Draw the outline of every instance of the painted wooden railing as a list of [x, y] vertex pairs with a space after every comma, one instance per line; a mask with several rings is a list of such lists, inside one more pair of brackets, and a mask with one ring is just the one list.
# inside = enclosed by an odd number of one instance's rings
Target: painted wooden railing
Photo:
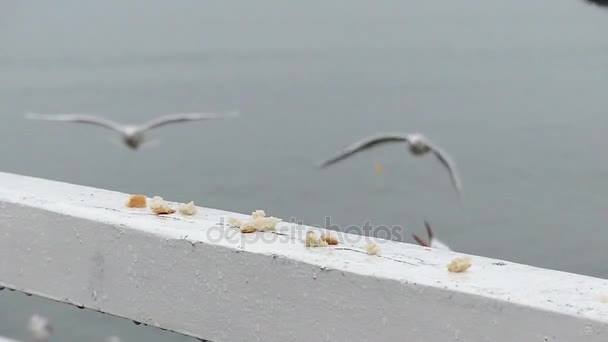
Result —
[[[449, 273], [445, 265], [462, 254], [389, 241], [333, 232], [340, 242], [337, 246], [306, 248], [304, 242], [307, 231], [321, 229], [280, 222], [275, 232], [244, 234], [227, 224], [229, 218], [248, 219], [247, 215], [200, 207], [196, 216], [181, 215], [158, 216], [146, 209], [125, 208], [126, 194], [0, 172], [0, 286], [111, 314], [141, 323], [212, 341], [433, 341], [608, 341], [608, 304], [602, 301], [608, 293], [608, 280], [549, 270], [471, 255], [472, 266], [464, 273]], [[366, 244], [373, 241], [382, 249], [379, 255], [367, 255]]]

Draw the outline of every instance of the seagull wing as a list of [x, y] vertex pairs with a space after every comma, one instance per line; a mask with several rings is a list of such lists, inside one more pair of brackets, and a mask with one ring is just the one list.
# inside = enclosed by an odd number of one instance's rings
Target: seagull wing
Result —
[[596, 5], [604, 7], [608, 7], [608, 0], [586, 0], [586, 2], [595, 4]]
[[462, 184], [457, 168], [456, 164], [451, 157], [438, 146], [433, 143], [427, 139], [425, 143], [430, 147], [437, 158], [444, 166], [448, 171], [450, 175], [452, 184], [460, 196], [462, 195]]
[[160, 127], [169, 124], [174, 123], [194, 121], [217, 119], [232, 117], [238, 116], [238, 112], [234, 111], [235, 112], [221, 113], [181, 113], [171, 114], [157, 118], [142, 125], [138, 128], [142, 131], [145, 131]]
[[426, 247], [433, 247], [432, 244], [434, 240], [433, 235], [433, 233], [429, 224], [426, 220], [424, 222], [426, 229], [428, 238], [428, 242], [424, 241], [423, 239], [418, 236], [414, 234], [412, 234], [412, 236], [416, 241], [419, 245]]
[[412, 236], [416, 241], [418, 244], [424, 247], [430, 247], [428, 243], [416, 235], [414, 234], [412, 234]]
[[25, 117], [28, 119], [54, 121], [70, 122], [83, 123], [90, 124], [106, 128], [118, 132], [123, 133], [124, 129], [118, 124], [110, 120], [89, 115], [65, 114], [48, 115], [35, 113], [26, 113]]
[[427, 234], [429, 241], [433, 240], [433, 233], [429, 223], [426, 221], [424, 221], [425, 226], [427, 233]]
[[321, 169], [341, 161], [359, 152], [367, 150], [371, 148], [389, 143], [402, 142], [409, 142], [409, 138], [407, 134], [401, 133], [379, 133], [365, 138], [346, 147], [338, 154], [320, 164]]

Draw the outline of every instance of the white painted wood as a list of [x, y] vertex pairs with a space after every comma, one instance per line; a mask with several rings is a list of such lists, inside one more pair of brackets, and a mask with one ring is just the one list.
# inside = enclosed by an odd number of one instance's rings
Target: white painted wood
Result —
[[0, 336], [0, 342], [18, 342], [18, 341], [11, 339], [10, 339], [3, 337]]
[[241, 235], [238, 230], [218, 224], [230, 217], [245, 218], [249, 216], [200, 207], [196, 217], [177, 215], [159, 217], [144, 209], [125, 209], [126, 194], [10, 174], [0, 173], [0, 285], [100, 311], [212, 341], [421, 341], [608, 341], [608, 305], [599, 299], [608, 293], [608, 282], [602, 279], [543, 269], [471, 255], [473, 265], [469, 271], [460, 274], [448, 273], [446, 264], [460, 254], [389, 241], [373, 239], [382, 248], [382, 257], [370, 256], [365, 253], [365, 244], [371, 239], [340, 233], [341, 244], [337, 247], [306, 249], [303, 243], [306, 227], [294, 227], [289, 223], [280, 223], [278, 232]]

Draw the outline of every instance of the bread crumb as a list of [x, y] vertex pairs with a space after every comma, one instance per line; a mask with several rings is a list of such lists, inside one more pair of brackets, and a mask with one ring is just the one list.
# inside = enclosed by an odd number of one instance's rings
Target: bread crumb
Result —
[[252, 219], [263, 218], [266, 216], [265, 212], [262, 210], [257, 210], [253, 212], [252, 213], [251, 215]]
[[276, 226], [281, 220], [275, 217], [266, 217], [266, 213], [262, 210], [257, 210], [251, 213], [251, 220], [244, 222], [238, 219], [233, 217], [228, 219], [228, 223], [230, 227], [240, 228], [241, 233], [252, 233], [258, 231], [266, 231], [275, 230]]
[[240, 228], [243, 224], [244, 223], [240, 220], [234, 217], [230, 217], [228, 220], [228, 225], [231, 227]]
[[375, 167], [377, 175], [378, 174], [384, 174], [384, 168], [382, 164], [378, 163], [376, 163]]
[[449, 272], [453, 272], [458, 273], [467, 271], [471, 266], [471, 262], [469, 257], [459, 257], [461, 258], [456, 258], [451, 261], [447, 266]]
[[266, 231], [275, 230], [276, 226], [280, 219], [273, 217], [258, 217], [252, 220], [241, 224], [240, 228], [242, 233], [252, 233], [258, 231]]
[[159, 196], [155, 196], [150, 202], [150, 208], [155, 214], [160, 215], [172, 214], [176, 211], [170, 207], [163, 199], [163, 198]]
[[308, 247], [327, 247], [328, 243], [325, 241], [319, 238], [317, 238], [317, 234], [313, 231], [308, 231], [306, 234], [305, 246]]
[[185, 204], [181, 204], [179, 208], [179, 212], [184, 215], [194, 215], [197, 213], [197, 209], [193, 201], [190, 202]]
[[603, 295], [599, 297], [599, 301], [602, 303], [608, 304], [608, 295]]
[[240, 228], [240, 232], [244, 234], [251, 233], [257, 232], [255, 226], [251, 225], [247, 225], [245, 222]]
[[328, 245], [338, 245], [338, 241], [337, 238], [328, 233], [326, 234], [322, 234], [321, 236], [321, 240], [325, 241]]
[[131, 195], [125, 204], [126, 207], [133, 208], [146, 208], [147, 206], [147, 199], [145, 195]]
[[370, 242], [366, 247], [367, 254], [372, 255], [378, 255], [380, 251], [380, 247], [374, 242]]

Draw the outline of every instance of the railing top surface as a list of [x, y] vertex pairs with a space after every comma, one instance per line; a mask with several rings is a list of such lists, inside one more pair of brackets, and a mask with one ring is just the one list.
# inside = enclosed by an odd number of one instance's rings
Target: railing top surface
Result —
[[3, 337], [0, 336], [0, 342], [18, 342], [18, 341], [11, 339]]
[[[299, 226], [289, 222], [280, 222], [275, 233], [240, 234], [237, 229], [219, 224], [231, 218], [246, 219], [250, 216], [214, 209], [200, 207], [197, 216], [175, 215], [160, 217], [145, 209], [131, 209], [124, 206], [128, 194], [5, 173], [0, 173], [0, 202], [7, 202], [108, 224], [120, 229], [134, 229], [170, 240], [186, 240], [191, 243], [211, 244], [245, 252], [277, 256], [330, 269], [404, 283], [414, 284], [475, 295], [497, 300], [602, 322], [608, 322], [608, 305], [603, 299], [608, 293], [608, 280], [546, 269], [471, 255], [473, 265], [466, 273], [448, 273], [446, 266], [453, 258], [464, 255], [461, 253], [423, 248], [416, 245], [363, 237], [342, 233], [335, 233], [342, 242], [337, 247], [321, 248], [306, 248], [303, 242], [306, 229], [324, 230], [318, 228]], [[375, 241], [381, 248], [381, 256], [367, 256], [365, 246], [368, 241]], [[260, 239], [260, 234], [264, 234], [268, 239]], [[211, 230], [220, 235], [211, 235]]]

